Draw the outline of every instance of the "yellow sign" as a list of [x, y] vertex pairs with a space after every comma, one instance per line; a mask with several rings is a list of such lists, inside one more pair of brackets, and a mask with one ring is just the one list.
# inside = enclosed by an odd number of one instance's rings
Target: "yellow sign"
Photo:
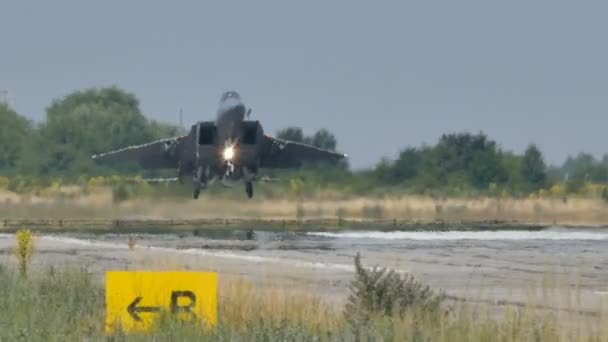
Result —
[[106, 275], [106, 330], [109, 334], [119, 327], [124, 331], [146, 330], [152, 326], [163, 311], [179, 319], [213, 325], [217, 324], [217, 274], [208, 272], [190, 272], [186, 271], [168, 272], [162, 272], [144, 271], [140, 272], [118, 271], [108, 271]]

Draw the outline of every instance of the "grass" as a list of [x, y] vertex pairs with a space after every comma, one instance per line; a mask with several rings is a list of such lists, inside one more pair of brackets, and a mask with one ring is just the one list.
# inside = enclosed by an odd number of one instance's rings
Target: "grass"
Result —
[[115, 204], [110, 189], [101, 188], [69, 197], [22, 195], [4, 192], [0, 194], [0, 218], [32, 218], [32, 212], [36, 212], [36, 218], [65, 219], [121, 219], [125, 218], [146, 219], [162, 219], [173, 218], [186, 220], [205, 219], [258, 219], [263, 218], [268, 220], [353, 219], [392, 220], [433, 222], [439, 220], [449, 222], [517, 221], [523, 223], [601, 226], [608, 225], [608, 203], [598, 198], [528, 198], [524, 199], [508, 198], [438, 198], [410, 195], [380, 198], [370, 197], [356, 197], [342, 198], [334, 196], [325, 196], [322, 192], [310, 198], [296, 200], [288, 196], [268, 198], [260, 195], [253, 200], [244, 199], [244, 193], [235, 198], [205, 194], [197, 202], [187, 197], [148, 198], [144, 197], [126, 200]]
[[[292, 288], [258, 287], [243, 279], [224, 280], [220, 289], [218, 326], [212, 331], [166, 319], [160, 319], [158, 330], [147, 334], [105, 336], [103, 332], [104, 316], [104, 295], [102, 285], [84, 268], [51, 269], [33, 274], [26, 278], [20, 276], [18, 271], [3, 266], [0, 270], [0, 341], [198, 341], [217, 340], [240, 341], [418, 341], [608, 341], [608, 316], [582, 317], [575, 313], [548, 312], [529, 307], [509, 307], [499, 312], [495, 307], [445, 301], [440, 308], [413, 304], [395, 314], [388, 314], [382, 310], [372, 310], [354, 323], [347, 319], [348, 306], [338, 306]], [[383, 287], [381, 281], [372, 291], [375, 295]]]
[[67, 269], [57, 272], [51, 269], [41, 274], [35, 274], [26, 278], [22, 277], [16, 272], [4, 269], [0, 274], [0, 287], [3, 293], [0, 297], [0, 340], [7, 341], [42, 341], [63, 341], [78, 340], [86, 336], [97, 336], [103, 327], [103, 290], [98, 284], [93, 282], [91, 277], [85, 269]]

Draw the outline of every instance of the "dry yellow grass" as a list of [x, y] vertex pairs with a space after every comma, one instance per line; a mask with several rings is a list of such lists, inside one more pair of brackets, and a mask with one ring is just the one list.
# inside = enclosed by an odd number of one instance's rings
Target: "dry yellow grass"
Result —
[[608, 225], [608, 204], [598, 198], [585, 198], [573, 197], [566, 200], [555, 198], [533, 198], [525, 199], [480, 197], [475, 199], [465, 198], [455, 198], [441, 199], [424, 196], [408, 196], [381, 198], [371, 198], [363, 197], [344, 199], [319, 195], [318, 198], [296, 201], [287, 197], [283, 198], [230, 199], [211, 195], [207, 195], [196, 201], [186, 198], [163, 199], [145, 198], [134, 199], [117, 204], [112, 203], [112, 194], [108, 188], [98, 188], [88, 193], [72, 197], [45, 197], [29, 195], [18, 195], [6, 192], [0, 193], [0, 216], [7, 218], [140, 218], [158, 219], [243, 218], [285, 219], [305, 218], [386, 219], [430, 221], [438, 220], [455, 221], [485, 221], [494, 220], [532, 223], [574, 225]]
[[228, 324], [231, 328], [239, 331], [246, 332], [248, 325], [252, 323], [252, 319], [260, 318], [270, 322], [279, 323], [284, 320], [307, 329], [325, 331], [338, 329], [343, 326], [341, 308], [322, 301], [320, 297], [316, 296], [309, 290], [301, 288], [287, 288], [279, 285], [261, 288], [256, 286], [251, 282], [243, 278], [233, 278], [227, 277], [222, 280], [219, 302], [220, 312], [220, 319]]

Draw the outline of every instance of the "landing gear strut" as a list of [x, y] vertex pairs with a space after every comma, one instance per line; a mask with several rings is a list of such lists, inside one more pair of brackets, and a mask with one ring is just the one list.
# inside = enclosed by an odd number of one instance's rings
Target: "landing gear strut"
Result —
[[225, 175], [226, 177], [230, 177], [233, 175], [234, 171], [235, 168], [233, 163], [230, 161], [226, 161], [225, 165], [226, 169]]
[[246, 191], [247, 194], [249, 198], [252, 198], [253, 196], [253, 183], [250, 181], [249, 181], [245, 183]]
[[204, 172], [203, 166], [199, 166], [196, 171], [193, 181], [193, 197], [194, 199], [198, 199], [201, 189], [207, 188], [206, 187], [206, 178]]
[[194, 199], [198, 199], [201, 190], [201, 186], [195, 182], [193, 189], [193, 197]]

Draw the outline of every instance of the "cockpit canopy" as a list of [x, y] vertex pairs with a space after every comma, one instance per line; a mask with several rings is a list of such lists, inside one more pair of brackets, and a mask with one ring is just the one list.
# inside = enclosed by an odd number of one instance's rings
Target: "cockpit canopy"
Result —
[[241, 98], [239, 94], [237, 92], [233, 91], [226, 91], [222, 96], [220, 102], [224, 102], [229, 99], [231, 99], [240, 100]]

